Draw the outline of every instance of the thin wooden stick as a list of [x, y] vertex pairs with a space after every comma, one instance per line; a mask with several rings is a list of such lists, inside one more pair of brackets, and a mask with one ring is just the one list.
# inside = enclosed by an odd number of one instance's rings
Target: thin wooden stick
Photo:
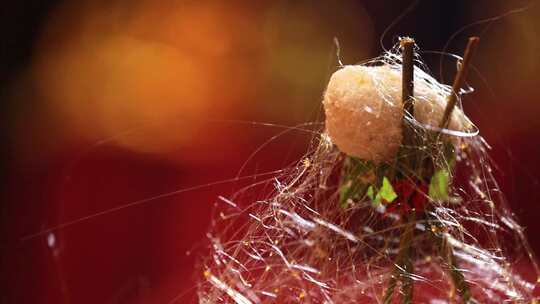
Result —
[[414, 114], [414, 72], [413, 55], [414, 39], [406, 37], [401, 39], [400, 44], [402, 51], [402, 100], [404, 107], [405, 111], [409, 113], [412, 117]]
[[470, 37], [464, 54], [463, 59], [460, 65], [452, 86], [452, 92], [448, 98], [448, 100], [443, 116], [440, 127], [443, 129], [448, 127], [450, 120], [451, 115], [454, 109], [457, 102], [457, 97], [465, 79], [469, 68], [472, 57], [477, 48], [479, 41], [479, 37]]
[[[402, 304], [408, 304], [412, 303], [413, 293], [413, 283], [411, 276], [413, 269], [413, 265], [411, 261], [412, 255], [412, 250], [411, 246], [414, 233], [415, 213], [413, 210], [408, 218], [405, 219], [405, 228], [400, 240], [400, 246], [396, 266], [396, 273], [401, 281], [400, 292], [402, 296]], [[411, 38], [403, 38], [400, 42], [402, 49], [402, 99], [405, 115], [409, 115], [414, 116], [414, 47], [415, 41]], [[406, 123], [404, 116], [403, 125], [403, 142], [405, 149], [414, 150], [416, 145], [417, 139], [412, 125]], [[391, 291], [387, 292], [385, 299], [386, 303], [390, 303], [395, 285], [395, 280], [391, 287]], [[416, 164], [414, 157], [410, 157], [410, 164], [412, 168]], [[414, 156], [415, 152], [410, 154]]]
[[400, 274], [401, 276], [401, 285], [400, 292], [402, 296], [402, 304], [411, 304], [413, 300], [413, 281], [411, 277], [414, 270], [413, 261], [412, 263], [413, 253], [412, 242], [414, 235], [414, 229], [416, 222], [416, 216], [414, 208], [407, 219], [407, 225], [403, 234], [401, 237], [400, 251], [401, 251], [403, 255], [401, 259], [401, 265], [402, 269]]
[[418, 140], [415, 135], [415, 131], [412, 125], [407, 122], [407, 115], [414, 117], [414, 50], [415, 41], [412, 38], [406, 37], [400, 40], [400, 46], [402, 50], [402, 100], [404, 111], [402, 126], [403, 126], [403, 137], [402, 142], [404, 158], [401, 160], [405, 165], [405, 167], [414, 168], [417, 163], [415, 156], [417, 143]]

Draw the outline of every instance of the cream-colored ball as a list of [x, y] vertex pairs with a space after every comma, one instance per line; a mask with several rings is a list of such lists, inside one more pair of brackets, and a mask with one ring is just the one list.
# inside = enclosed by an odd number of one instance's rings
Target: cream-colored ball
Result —
[[[345, 67], [337, 71], [332, 75], [325, 93], [323, 102], [326, 116], [326, 130], [332, 141], [343, 153], [366, 160], [377, 162], [392, 160], [396, 155], [402, 141], [403, 111], [403, 104], [401, 100], [401, 74], [399, 70], [392, 68], [388, 65], [376, 66], [367, 66], [355, 65]], [[414, 111], [415, 119], [424, 125], [438, 126], [441, 122], [447, 100], [445, 95], [421, 78], [415, 77], [414, 89], [415, 105]], [[460, 109], [456, 108], [451, 117], [449, 128], [453, 130], [464, 130], [470, 127], [468, 121]]]

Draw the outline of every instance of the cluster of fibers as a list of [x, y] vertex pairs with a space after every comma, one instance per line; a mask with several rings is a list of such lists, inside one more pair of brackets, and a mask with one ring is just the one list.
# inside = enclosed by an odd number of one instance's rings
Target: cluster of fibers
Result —
[[[327, 132], [323, 132], [316, 136], [305, 158], [270, 179], [259, 181], [230, 197], [220, 197], [217, 214], [208, 235], [210, 242], [209, 255], [201, 261], [197, 275], [199, 279], [198, 295], [200, 303], [383, 303], [383, 296], [393, 276], [406, 214], [383, 205], [375, 206], [369, 201], [355, 201], [345, 208], [339, 205], [339, 183], [343, 161], [347, 156], [335, 146]], [[460, 295], [451, 278], [453, 267], [441, 254], [435, 238], [443, 239], [452, 249], [456, 262], [470, 289], [473, 303], [535, 303], [534, 295], [537, 277], [532, 278], [521, 275], [516, 270], [520, 264], [537, 269], [535, 261], [519, 226], [508, 209], [493, 177], [486, 151], [488, 147], [480, 136], [466, 136], [456, 139], [456, 165], [452, 172], [451, 203], [429, 200], [423, 217], [417, 218], [411, 243], [415, 253], [410, 258], [415, 270], [410, 275], [414, 283], [413, 303], [461, 303]], [[381, 59], [388, 69], [399, 70], [398, 55], [390, 52]], [[432, 78], [420, 78], [417, 88], [437, 86], [444, 91], [446, 87], [433, 82]], [[438, 166], [444, 166], [445, 160], [441, 152], [434, 148], [432, 158]], [[387, 90], [372, 91], [374, 98], [394, 101], [394, 97], [385, 97]], [[399, 303], [399, 285], [392, 303]]]

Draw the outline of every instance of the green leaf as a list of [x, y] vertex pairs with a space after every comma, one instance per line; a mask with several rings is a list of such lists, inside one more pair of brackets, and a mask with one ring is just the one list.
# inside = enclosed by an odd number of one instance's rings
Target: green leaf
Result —
[[374, 188], [373, 186], [369, 186], [367, 190], [366, 194], [371, 200], [373, 205], [377, 205], [382, 204], [383, 200], [388, 203], [394, 201], [397, 197], [397, 195], [394, 190], [390, 182], [386, 176], [384, 176], [382, 181], [382, 185], [376, 195], [375, 194]]
[[439, 200], [443, 201], [449, 199], [449, 172], [445, 169], [438, 169], [434, 174], [431, 179], [429, 187], [429, 196], [434, 200]]
[[391, 202], [397, 198], [397, 196], [389, 180], [385, 175], [389, 171], [390, 166], [386, 164], [375, 165], [372, 161], [366, 161], [353, 157], [347, 157], [345, 160], [339, 190], [339, 204], [342, 208], [346, 208], [349, 200], [359, 200], [367, 198], [371, 200], [372, 204], [377, 205], [383, 202]]
[[387, 202], [391, 202], [395, 200], [397, 197], [397, 195], [394, 190], [390, 182], [386, 176], [384, 177], [383, 178], [382, 185], [377, 195], [379, 197]]

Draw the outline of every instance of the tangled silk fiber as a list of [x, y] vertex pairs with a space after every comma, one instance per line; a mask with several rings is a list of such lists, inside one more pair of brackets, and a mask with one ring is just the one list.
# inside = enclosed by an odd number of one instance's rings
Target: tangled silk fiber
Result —
[[[323, 100], [327, 119], [325, 131], [321, 129], [303, 160], [274, 177], [242, 190], [232, 197], [220, 197], [219, 211], [209, 232], [210, 254], [200, 262], [199, 303], [397, 303], [399, 298], [388, 291], [401, 282], [395, 278], [404, 275], [414, 286], [413, 303], [533, 303], [537, 277], [523, 277], [515, 270], [518, 263], [530, 265], [537, 270], [535, 259], [494, 178], [487, 153], [488, 146], [460, 108], [453, 112], [448, 129], [442, 130], [445, 142], [450, 143], [450, 153], [439, 145], [427, 145], [423, 148], [434, 168], [439, 168], [428, 183], [416, 182], [414, 176], [395, 167], [401, 156], [403, 107], [400, 103], [400, 80], [401, 66], [399, 48], [395, 47], [384, 55], [361, 65], [346, 66], [335, 72], [330, 81]], [[429, 130], [436, 129], [451, 89], [432, 78], [416, 54], [415, 61], [415, 117], [404, 117], [407, 123], [414, 125], [420, 136], [429, 136]], [[375, 186], [344, 198], [343, 185], [347, 176], [351, 182]], [[351, 177], [348, 165], [351, 161], [371, 166], [372, 171], [366, 170]], [[271, 193], [263, 195], [247, 195], [259, 186], [271, 186]], [[407, 256], [404, 264], [401, 252], [404, 237], [412, 250]], [[387, 168], [379, 184], [374, 181], [381, 167]], [[409, 265], [414, 271], [405, 272], [395, 271], [401, 265]], [[410, 225], [409, 236], [404, 236], [404, 225]], [[242, 206], [236, 202], [247, 199], [251, 202]]]

